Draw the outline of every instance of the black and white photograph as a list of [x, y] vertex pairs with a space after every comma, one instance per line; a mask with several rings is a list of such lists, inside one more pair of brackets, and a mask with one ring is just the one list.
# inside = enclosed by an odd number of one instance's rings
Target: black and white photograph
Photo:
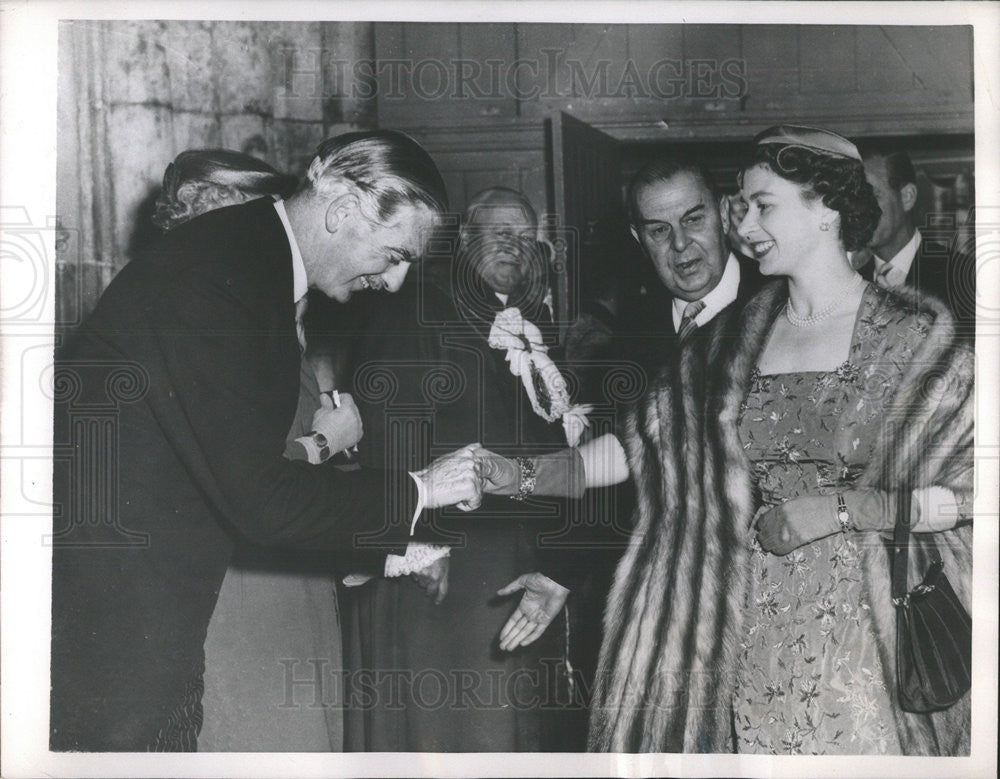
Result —
[[1000, 6], [996, 3], [246, 3], [4, 3], [0, 4], [2, 433], [3, 763], [4, 776], [996, 776], [1000, 277]]

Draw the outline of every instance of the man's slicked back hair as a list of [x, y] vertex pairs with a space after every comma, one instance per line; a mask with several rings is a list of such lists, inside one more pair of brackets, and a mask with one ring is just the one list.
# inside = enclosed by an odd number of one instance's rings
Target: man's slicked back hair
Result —
[[445, 213], [448, 208], [446, 188], [437, 166], [425, 150], [410, 137], [397, 131], [379, 130], [347, 133], [326, 140], [320, 144], [307, 172], [303, 187], [321, 195], [330, 187], [343, 180], [350, 181], [373, 206], [375, 214], [380, 221], [386, 221], [396, 208], [405, 204], [423, 204], [436, 213]]

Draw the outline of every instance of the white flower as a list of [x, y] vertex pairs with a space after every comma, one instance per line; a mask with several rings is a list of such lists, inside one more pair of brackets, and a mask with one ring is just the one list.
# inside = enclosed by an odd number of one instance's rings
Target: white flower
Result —
[[[488, 343], [493, 348], [508, 350], [505, 358], [508, 362], [512, 374], [520, 378], [536, 414], [550, 423], [562, 418], [572, 410], [565, 380], [554, 363], [549, 357], [540, 332], [534, 324], [524, 319], [518, 308], [510, 307], [498, 313], [491, 328]], [[574, 433], [576, 442], [586, 424], [588, 410], [581, 413], [577, 412], [564, 422], [568, 442]]]
[[522, 350], [532, 350], [536, 349], [546, 352], [547, 348], [544, 344], [539, 330], [534, 324], [525, 320], [517, 307], [511, 307], [497, 313], [489, 335], [488, 342], [492, 348], [500, 348]]

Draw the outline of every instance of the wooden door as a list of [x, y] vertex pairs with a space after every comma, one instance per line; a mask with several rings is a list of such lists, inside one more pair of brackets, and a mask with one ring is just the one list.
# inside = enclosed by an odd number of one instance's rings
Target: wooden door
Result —
[[618, 142], [613, 138], [565, 112], [557, 112], [551, 120], [552, 186], [550, 209], [554, 217], [546, 229], [555, 250], [554, 270], [555, 280], [553, 295], [561, 342], [565, 340], [566, 329], [575, 316], [580, 302], [580, 277], [581, 259], [593, 245], [596, 225], [621, 209], [621, 156]]

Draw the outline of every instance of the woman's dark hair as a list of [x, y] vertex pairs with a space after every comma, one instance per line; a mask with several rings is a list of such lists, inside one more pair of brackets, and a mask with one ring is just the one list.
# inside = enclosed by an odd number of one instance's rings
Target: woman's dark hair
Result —
[[154, 223], [165, 231], [207, 211], [265, 196], [288, 197], [297, 187], [297, 178], [279, 172], [266, 163], [250, 155], [223, 149], [195, 149], [182, 152], [167, 168], [164, 174], [162, 189], [155, 206]]
[[809, 199], [820, 198], [824, 205], [840, 214], [840, 240], [846, 251], [857, 251], [867, 245], [881, 217], [881, 213], [873, 189], [866, 179], [862, 162], [850, 158], [814, 152], [795, 146], [770, 143], [754, 146], [738, 177], [741, 187], [745, 171], [761, 163], [779, 176], [803, 187], [803, 196]]

